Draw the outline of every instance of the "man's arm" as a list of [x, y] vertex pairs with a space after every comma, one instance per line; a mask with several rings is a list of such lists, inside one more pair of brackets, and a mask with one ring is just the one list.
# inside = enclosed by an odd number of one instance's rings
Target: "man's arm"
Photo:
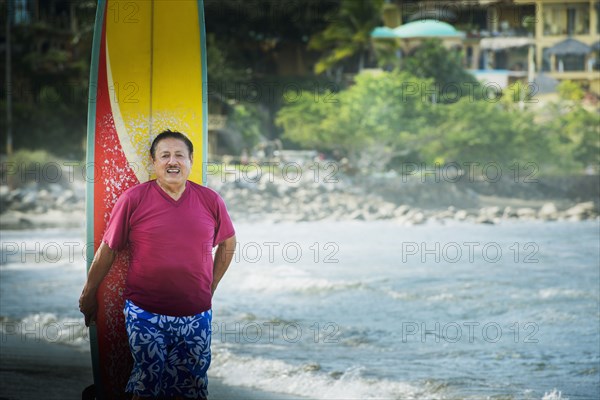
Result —
[[219, 244], [215, 254], [213, 272], [212, 293], [214, 293], [220, 281], [224, 275], [228, 268], [232, 260], [235, 251], [236, 243], [236, 239], [235, 235]]
[[79, 300], [79, 309], [84, 314], [86, 327], [87, 326], [96, 319], [97, 307], [97, 302], [96, 293], [102, 281], [109, 271], [117, 254], [106, 243], [102, 242], [97, 251], [91, 264], [86, 283]]

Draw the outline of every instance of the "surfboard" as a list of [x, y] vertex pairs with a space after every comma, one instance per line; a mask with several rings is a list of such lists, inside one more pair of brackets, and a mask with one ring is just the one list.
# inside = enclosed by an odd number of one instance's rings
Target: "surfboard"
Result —
[[[203, 0], [162, 1], [158, 0], [98, 0], [93, 40], [89, 90], [86, 170], [87, 270], [99, 245], [112, 209], [119, 195], [128, 188], [153, 178], [149, 153], [150, 144], [156, 135], [166, 129], [177, 130], [187, 135], [194, 143], [194, 161], [189, 180], [203, 184], [206, 176], [207, 132], [208, 126], [206, 50]], [[123, 250], [118, 255], [111, 269], [98, 291], [98, 315], [89, 332], [94, 379], [94, 386], [83, 395], [98, 399], [115, 400], [128, 398], [124, 391], [132, 366], [132, 359], [127, 340], [123, 314], [124, 300], [123, 295], [128, 265], [128, 250]]]

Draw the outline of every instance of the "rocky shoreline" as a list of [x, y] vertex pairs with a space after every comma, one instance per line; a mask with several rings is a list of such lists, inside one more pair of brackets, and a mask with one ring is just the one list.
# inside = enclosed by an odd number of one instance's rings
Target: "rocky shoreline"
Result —
[[[334, 181], [315, 181], [307, 177], [292, 181], [268, 174], [250, 179], [222, 179], [209, 175], [208, 185], [222, 195], [235, 221], [305, 222], [327, 220], [332, 221], [347, 220], [368, 221], [391, 220], [405, 226], [417, 225], [429, 222], [463, 221], [486, 224], [497, 224], [509, 220], [576, 221], [599, 219], [598, 200], [577, 201], [567, 198], [551, 198], [532, 191], [536, 188], [528, 187], [530, 193], [520, 198], [494, 195], [477, 187], [443, 183], [404, 182], [400, 185], [374, 179], [360, 181], [355, 178], [343, 177]], [[30, 184], [24, 187], [10, 190], [8, 186], [0, 186], [0, 224], [3, 229], [70, 228], [85, 227], [85, 186], [83, 182], [73, 182], [68, 185], [52, 184]]]
[[[234, 220], [303, 222], [325, 220], [356, 220], [363, 221], [392, 220], [401, 225], [417, 225], [432, 221], [444, 222], [450, 220], [489, 224], [497, 224], [506, 220], [579, 221], [599, 218], [598, 204], [593, 201], [573, 202], [561, 198], [555, 201], [540, 199], [532, 200], [497, 197], [477, 194], [470, 189], [462, 190], [454, 185], [435, 184], [431, 185], [417, 185], [410, 189], [403, 188], [397, 191], [395, 196], [386, 195], [360, 183], [353, 185], [347, 180], [326, 184], [303, 181], [295, 183], [283, 182], [272, 176], [268, 176], [257, 182], [209, 182], [224, 198]], [[443, 196], [445, 201], [426, 201], [427, 197], [433, 198]], [[421, 203], [421, 207], [410, 203]]]
[[24, 187], [11, 190], [5, 185], [0, 186], [0, 226], [2, 230], [50, 228], [72, 228], [83, 227], [85, 223], [85, 184], [77, 181], [66, 186], [54, 183], [48, 184], [30, 183]]

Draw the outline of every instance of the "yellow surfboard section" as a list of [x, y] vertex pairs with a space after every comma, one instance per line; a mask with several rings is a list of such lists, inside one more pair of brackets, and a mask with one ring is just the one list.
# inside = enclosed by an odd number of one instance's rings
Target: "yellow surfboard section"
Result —
[[203, 108], [207, 106], [203, 102], [203, 79], [200, 28], [198, 2], [189, 0], [167, 1], [112, 1], [107, 11], [106, 22], [107, 52], [109, 87], [113, 116], [121, 144], [140, 181], [144, 182], [152, 177], [148, 153], [149, 146], [156, 135], [166, 129], [177, 130], [187, 135], [194, 143], [194, 162], [189, 179], [202, 184], [203, 152]]

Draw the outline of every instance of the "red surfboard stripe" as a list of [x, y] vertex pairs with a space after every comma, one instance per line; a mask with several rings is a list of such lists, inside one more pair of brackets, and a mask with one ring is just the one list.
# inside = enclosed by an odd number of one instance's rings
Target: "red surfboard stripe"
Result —
[[[123, 191], [140, 183], [129, 165], [118, 136], [111, 107], [106, 58], [106, 19], [103, 24], [98, 71], [98, 84], [96, 100], [94, 175], [94, 246], [96, 251], [99, 245], [112, 209], [117, 199]], [[128, 346], [123, 313], [124, 302], [122, 289], [125, 285], [128, 263], [128, 250], [120, 251], [109, 273], [99, 288], [98, 295], [99, 306], [97, 320], [98, 344], [102, 383], [102, 390], [105, 399], [127, 399], [124, 390], [132, 365], [132, 361]]]

